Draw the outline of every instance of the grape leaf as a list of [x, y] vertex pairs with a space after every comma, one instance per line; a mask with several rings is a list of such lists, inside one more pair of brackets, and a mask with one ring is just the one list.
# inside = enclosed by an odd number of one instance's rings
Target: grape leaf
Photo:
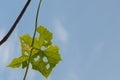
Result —
[[[39, 70], [37, 71], [41, 72], [41, 74], [47, 78], [48, 78], [48, 77], [52, 71], [53, 69], [56, 65], [61, 59], [61, 58], [59, 54], [59, 48], [57, 46], [53, 46], [51, 45], [50, 47], [43, 51], [39, 51], [34, 57], [33, 56], [31, 62], [32, 60], [31, 64], [32, 62], [32, 68], [35, 70]], [[38, 56], [40, 57], [36, 60], [35, 58], [39, 57]]]
[[54, 46], [56, 45], [52, 46], [54, 45], [51, 46], [44, 51], [44, 53], [48, 59], [49, 63], [53, 64], [57, 64], [61, 59], [59, 52], [59, 50], [58, 46]]
[[15, 68], [19, 68], [21, 65], [22, 63], [22, 68], [26, 68], [28, 64], [28, 59], [30, 55], [31, 50], [32, 48], [32, 52], [30, 62], [32, 65], [32, 69], [39, 71], [44, 77], [48, 78], [48, 77], [52, 71], [53, 69], [60, 60], [61, 62], [61, 56], [60, 58], [59, 50], [58, 46], [52, 44], [52, 33], [47, 30], [44, 26], [40, 26], [37, 28], [37, 32], [39, 35], [37, 38], [36, 36], [34, 40], [34, 44], [35, 45], [31, 46], [32, 41], [32, 37], [28, 34], [26, 34], [22, 36], [20, 36], [20, 41], [22, 50], [22, 54], [21, 57], [13, 59], [11, 63], [7, 66], [10, 67]]
[[26, 56], [22, 56], [18, 58], [14, 58], [12, 61], [8, 66], [8, 67], [15, 68], [19, 68], [21, 66], [22, 62], [24, 62], [28, 60], [28, 57]]
[[[33, 47], [31, 47], [32, 39], [29, 34], [24, 34], [26, 35], [20, 36], [20, 40], [22, 49], [22, 54], [23, 56], [27, 54], [25, 53], [29, 53], [27, 55], [31, 54], [30, 53], [30, 51]], [[38, 38], [35, 38], [34, 45], [34, 48], [38, 48], [39, 50], [39, 43], [38, 45], [39, 41]]]
[[39, 37], [39, 44], [41, 49], [41, 46], [47, 47], [52, 44], [51, 39], [52, 41], [52, 37], [53, 37], [51, 32], [49, 32], [44, 26], [40, 26], [37, 28], [37, 32], [38, 32], [40, 36]]
[[22, 51], [22, 56], [26, 55], [28, 55], [24, 53], [27, 53], [25, 52], [30, 53], [30, 47], [32, 46], [30, 46], [32, 42], [32, 39], [29, 34], [24, 34], [26, 35], [20, 36], [20, 40]]
[[[31, 49], [32, 49], [31, 45], [32, 41], [32, 39], [29, 34], [24, 34], [26, 35], [20, 36], [20, 40], [22, 49], [22, 56], [29, 56], [30, 54]], [[36, 48], [39, 48], [38, 41], [38, 39], [36, 37], [35, 40], [34, 44]], [[23, 62], [22, 63], [22, 68], [25, 68], [27, 65], [27, 61]], [[33, 55], [39, 51], [37, 50], [33, 50], [32, 52], [32, 56]]]

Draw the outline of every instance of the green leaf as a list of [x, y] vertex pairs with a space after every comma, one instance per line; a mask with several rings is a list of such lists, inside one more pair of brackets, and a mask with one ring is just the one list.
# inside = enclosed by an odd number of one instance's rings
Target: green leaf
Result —
[[20, 41], [25, 44], [28, 44], [30, 46], [32, 42], [32, 39], [29, 34], [24, 34], [26, 35], [20, 36]]
[[26, 35], [20, 36], [20, 41], [22, 49], [22, 56], [27, 55], [24, 53], [30, 53], [31, 47], [32, 39], [29, 34], [24, 34]]
[[[34, 58], [33, 56], [31, 61], [32, 65], [32, 68], [35, 70], [39, 71], [44, 77], [48, 78], [48, 77], [52, 71], [53, 69], [56, 65], [61, 59], [59, 52], [59, 48], [56, 46], [50, 46], [50, 47], [43, 51], [39, 51], [35, 56], [34, 54]], [[35, 59], [38, 58], [37, 60]]]
[[[32, 39], [29, 34], [24, 34], [26, 35], [20, 36], [20, 40], [22, 49], [22, 56], [28, 56], [29, 57], [31, 50], [33, 47], [31, 47]], [[35, 38], [34, 46], [37, 48], [39, 48], [38, 41], [38, 40], [39, 39]], [[27, 61], [23, 62], [22, 63], [22, 68], [25, 68], [27, 65]], [[33, 50], [32, 52], [32, 56], [33, 55], [39, 51], [37, 50]]]
[[15, 68], [19, 68], [21, 66], [22, 62], [24, 62], [28, 60], [28, 57], [24, 56], [22, 56], [18, 58], [14, 58], [10, 64], [9, 63], [8, 67]]
[[32, 37], [28, 34], [26, 34], [22, 36], [20, 36], [20, 40], [22, 51], [21, 57], [13, 59], [13, 61], [7, 66], [10, 67], [15, 68], [19, 68], [22, 64], [22, 68], [26, 68], [28, 64], [28, 59], [30, 55], [31, 49], [32, 51], [30, 62], [32, 65], [32, 69], [39, 71], [44, 77], [48, 78], [48, 77], [52, 71], [53, 69], [60, 60], [61, 62], [61, 56], [60, 58], [59, 50], [58, 46], [53, 45], [52, 42], [52, 33], [47, 30], [44, 26], [39, 26], [37, 29], [37, 34], [38, 32], [39, 36], [35, 37], [34, 41], [34, 45], [32, 47], [31, 45], [32, 41]]
[[37, 32], [38, 32], [40, 36], [39, 37], [39, 41], [40, 49], [42, 46], [47, 47], [52, 44], [51, 39], [52, 41], [52, 33], [47, 30], [44, 26], [40, 26], [37, 28]]
[[47, 56], [50, 63], [53, 64], [51, 63], [56, 64], [61, 60], [61, 58], [59, 53], [59, 49], [58, 46], [54, 46], [56, 45], [52, 46], [54, 45], [51, 46], [44, 51], [45, 55]]
[[37, 38], [36, 37], [34, 41], [34, 45], [35, 46], [31, 47], [32, 40], [32, 36], [31, 38], [29, 34], [24, 34], [26, 35], [20, 36], [20, 40], [22, 49], [22, 54], [23, 56], [26, 55], [28, 56], [29, 55], [32, 48], [35, 47], [33, 48], [38, 48], [39, 50], [39, 46], [38, 42], [39, 44], [39, 39]]

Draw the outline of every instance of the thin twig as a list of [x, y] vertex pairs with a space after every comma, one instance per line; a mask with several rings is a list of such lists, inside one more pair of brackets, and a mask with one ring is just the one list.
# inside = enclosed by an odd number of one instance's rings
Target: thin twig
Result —
[[3, 38], [0, 42], [0, 47], [6, 40], [7, 42], [7, 40], [10, 36], [11, 34], [14, 30], [22, 17], [24, 13], [29, 5], [31, 1], [32, 0], [28, 0], [23, 8], [21, 12], [14, 23], [9, 31]]
[[[34, 46], [34, 42], [36, 33], [38, 21], [38, 16], [41, 4], [42, 0], [40, 0], [39, 4], [38, 5], [36, 16], [35, 25], [34, 36], [33, 34], [32, 42], [31, 46], [33, 47]], [[33, 49], [31, 49], [30, 54], [28, 61], [28, 62], [25, 73], [23, 80], [26, 80], [27, 75], [30, 63], [30, 61]]]

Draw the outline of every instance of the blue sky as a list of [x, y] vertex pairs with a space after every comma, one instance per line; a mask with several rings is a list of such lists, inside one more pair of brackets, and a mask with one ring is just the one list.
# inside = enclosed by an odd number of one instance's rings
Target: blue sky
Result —
[[[60, 53], [62, 57], [63, 60], [56, 66], [48, 80], [120, 80], [120, 35], [119, 37], [120, 31], [120, 4], [119, 6], [120, 0], [43, 0], [40, 13], [39, 20], [39, 24], [46, 26], [49, 30], [53, 32], [54, 36], [54, 38], [53, 43], [59, 45], [60, 49]], [[0, 47], [0, 80], [22, 80], [24, 73], [25, 70], [19, 69], [14, 69], [8, 68], [6, 67], [9, 62], [15, 57], [18, 57], [21, 53], [20, 45], [19, 40], [19, 36], [28, 33], [32, 35], [33, 34], [35, 15], [37, 4], [39, 0], [32, 0], [31, 4], [30, 5], [25, 14], [12, 35], [7, 42]], [[3, 39], [2, 38], [10, 28], [12, 24], [15, 20], [21, 10], [23, 6], [27, 0], [18, 0], [20, 1], [14, 0], [10, 1], [2, 0], [0, 3], [0, 39]], [[28, 80], [46, 80], [39, 74], [40, 73], [30, 69], [27, 79]]]

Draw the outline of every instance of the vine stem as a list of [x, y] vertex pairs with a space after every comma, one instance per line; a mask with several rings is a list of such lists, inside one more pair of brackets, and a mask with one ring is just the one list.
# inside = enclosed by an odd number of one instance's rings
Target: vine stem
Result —
[[[31, 47], [35, 46], [34, 45], [34, 42], [36, 33], [38, 22], [38, 17], [40, 9], [40, 8], [42, 1], [43, 0], [40, 0], [38, 6], [36, 15], [35, 26], [34, 35], [33, 35]], [[29, 57], [28, 62], [24, 76], [23, 80], [27, 80], [26, 79], [27, 76], [30, 63], [32, 53], [33, 49], [33, 47], [30, 52], [30, 56]]]

